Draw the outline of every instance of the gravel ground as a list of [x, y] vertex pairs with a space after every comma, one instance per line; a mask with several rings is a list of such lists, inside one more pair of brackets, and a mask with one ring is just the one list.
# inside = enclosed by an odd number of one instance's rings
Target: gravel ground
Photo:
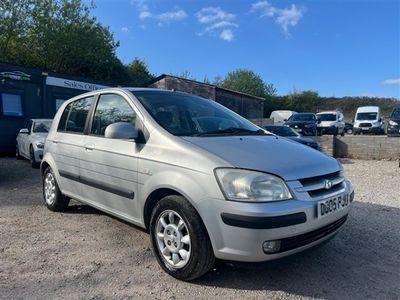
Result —
[[140, 229], [76, 202], [64, 213], [51, 213], [42, 203], [40, 178], [38, 169], [31, 169], [27, 161], [17, 161], [11, 158], [0, 158], [0, 299], [34, 299], [92, 299], [115, 298], [150, 299], [207, 299], [211, 298], [234, 299], [298, 299], [309, 298], [332, 299], [400, 299], [400, 171], [398, 162], [347, 160], [342, 161], [346, 174], [352, 181], [356, 190], [356, 200], [348, 221], [337, 236], [326, 245], [298, 255], [277, 261], [257, 264], [236, 264], [217, 262], [213, 270], [205, 276], [191, 283], [179, 282], [162, 271], [151, 252], [148, 234]]

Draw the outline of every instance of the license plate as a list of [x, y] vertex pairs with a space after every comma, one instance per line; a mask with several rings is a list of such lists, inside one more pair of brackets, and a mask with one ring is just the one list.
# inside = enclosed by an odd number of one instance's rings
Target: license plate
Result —
[[345, 208], [349, 205], [349, 198], [348, 194], [344, 194], [346, 195], [341, 195], [336, 197], [325, 200], [319, 201], [317, 205], [317, 214], [318, 218], [321, 218], [341, 210]]
[[295, 128], [295, 131], [300, 132], [303, 130], [299, 128]]
[[367, 127], [363, 127], [362, 130], [369, 130], [369, 128]]

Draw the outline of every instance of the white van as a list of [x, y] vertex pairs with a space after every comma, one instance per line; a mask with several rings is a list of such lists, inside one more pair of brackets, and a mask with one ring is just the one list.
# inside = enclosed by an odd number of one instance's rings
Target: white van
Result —
[[364, 106], [362, 107], [358, 107], [355, 117], [353, 131], [354, 135], [365, 133], [384, 134], [385, 132], [384, 127], [384, 123], [381, 114], [380, 107], [376, 106]]
[[317, 117], [319, 121], [318, 125], [318, 129], [321, 134], [331, 134], [335, 135], [335, 136], [339, 134], [343, 136], [345, 132], [345, 125], [344, 120], [343, 122], [344, 117], [342, 113], [338, 111], [324, 111], [326, 112], [321, 112], [316, 114]]
[[276, 110], [271, 113], [270, 118], [273, 119], [274, 124], [278, 125], [283, 123], [290, 118], [293, 114], [297, 114], [297, 112], [289, 110]]

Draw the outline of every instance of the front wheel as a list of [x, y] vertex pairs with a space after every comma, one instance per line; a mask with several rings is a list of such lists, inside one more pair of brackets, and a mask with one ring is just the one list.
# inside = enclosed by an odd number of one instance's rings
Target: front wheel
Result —
[[181, 280], [188, 281], [195, 279], [203, 275], [210, 270], [214, 263], [215, 259], [210, 241], [205, 227], [196, 211], [185, 198], [181, 196], [171, 195], [160, 200], [156, 205], [152, 213], [150, 224], [150, 234], [153, 250], [159, 263], [165, 272], [174, 277]]
[[16, 159], [19, 160], [23, 159], [23, 158], [20, 154], [18, 143], [16, 143]]
[[55, 177], [54, 173], [50, 167], [47, 167], [43, 175], [43, 195], [47, 208], [52, 211], [62, 211], [66, 209], [69, 204], [70, 199], [61, 193]]
[[31, 145], [30, 150], [30, 157], [29, 155], [30, 159], [30, 163], [32, 168], [37, 168], [39, 167], [39, 163], [36, 161], [33, 148]]

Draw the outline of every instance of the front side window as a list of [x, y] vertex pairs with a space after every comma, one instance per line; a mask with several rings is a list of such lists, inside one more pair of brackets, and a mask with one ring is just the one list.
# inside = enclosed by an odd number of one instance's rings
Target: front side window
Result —
[[173, 135], [180, 136], [196, 136], [219, 135], [232, 135], [265, 134], [265, 132], [245, 119], [238, 116], [228, 109], [218, 104], [213, 101], [183, 93], [175, 92], [165, 92], [133, 91], [133, 93], [152, 116], [157, 123]]
[[1, 97], [2, 113], [5, 116], [14, 116], [19, 117], [23, 116], [22, 105], [22, 100], [21, 95], [15, 94], [4, 93], [0, 94]]
[[122, 96], [114, 94], [105, 94], [101, 95], [98, 101], [94, 116], [91, 133], [98, 136], [104, 136], [105, 130], [107, 126], [113, 123], [120, 122], [125, 122], [130, 123], [135, 127], [136, 118], [136, 114], [128, 103]]

